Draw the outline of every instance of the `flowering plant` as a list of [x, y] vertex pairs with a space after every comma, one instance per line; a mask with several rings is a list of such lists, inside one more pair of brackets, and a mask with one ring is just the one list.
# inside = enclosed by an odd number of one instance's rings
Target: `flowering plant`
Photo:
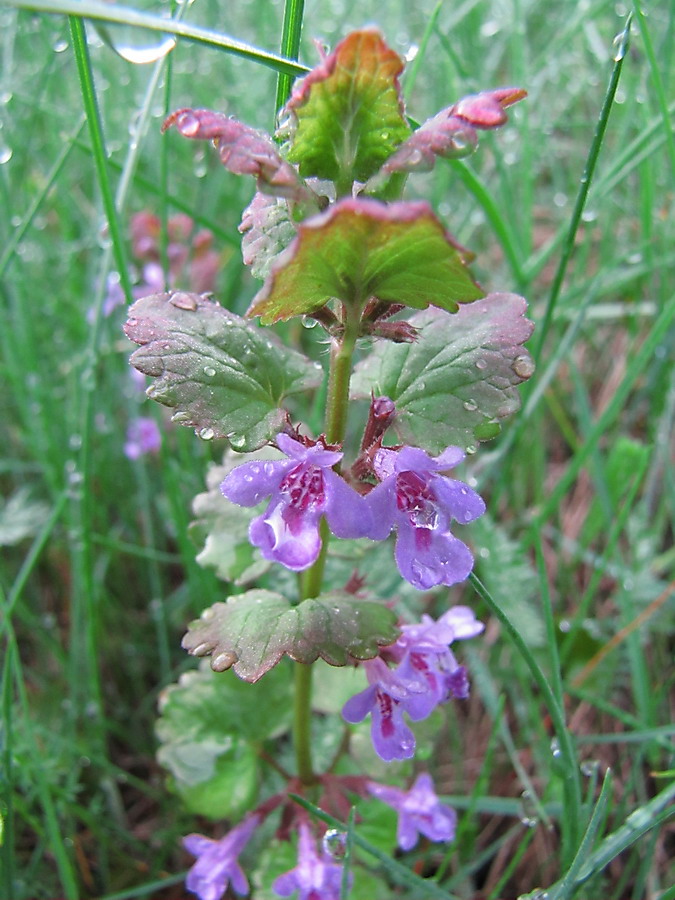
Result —
[[[462, 99], [412, 131], [404, 109], [398, 78], [404, 65], [374, 27], [351, 33], [295, 86], [282, 112], [276, 140], [216, 111], [189, 108], [171, 114], [164, 125], [191, 139], [211, 141], [230, 173], [255, 176], [257, 191], [242, 220], [244, 262], [263, 283], [243, 319], [203, 294], [176, 290], [141, 298], [131, 308], [125, 333], [140, 346], [130, 360], [139, 371], [155, 379], [147, 395], [174, 409], [174, 421], [193, 427], [203, 440], [227, 440], [224, 464], [212, 473], [209, 492], [196, 499], [196, 532], [205, 542], [200, 558], [231, 585], [227, 599], [209, 605], [189, 628], [182, 645], [194, 656], [211, 658], [211, 667], [191, 673], [163, 693], [159, 756], [189, 808], [206, 816], [238, 822], [219, 841], [191, 834], [184, 845], [197, 858], [186, 885], [203, 900], [220, 900], [229, 884], [241, 895], [250, 887], [237, 858], [250, 840], [266, 841], [272, 891], [281, 896], [336, 898], [360, 887], [359, 861], [348, 845], [316, 844], [325, 828], [297, 799], [310, 795], [318, 812], [346, 821], [355, 798], [376, 797], [398, 814], [398, 845], [409, 851], [420, 834], [430, 841], [452, 841], [457, 815], [436, 796], [430, 775], [421, 772], [411, 788], [381, 784], [347, 764], [350, 731], [325, 761], [311, 741], [312, 673], [319, 657], [332, 667], [355, 667], [368, 680], [342, 705], [343, 720], [356, 726], [370, 715], [372, 744], [380, 761], [407, 760], [415, 755], [416, 737], [404, 716], [417, 723], [453, 698], [467, 698], [470, 679], [449, 645], [479, 635], [484, 627], [466, 606], [449, 607], [435, 621], [413, 602], [405, 609], [398, 595], [430, 591], [447, 608], [447, 588], [468, 578], [474, 562], [469, 546], [453, 533], [483, 514], [486, 505], [471, 485], [449, 475], [518, 408], [517, 386], [534, 371], [524, 344], [531, 332], [522, 297], [505, 293], [486, 294], [467, 268], [472, 255], [457, 243], [427, 203], [400, 199], [408, 175], [433, 168], [437, 159], [465, 156], [477, 147], [477, 131], [505, 123], [505, 109], [526, 95], [517, 88], [500, 88]], [[290, 347], [291, 330], [262, 329], [298, 317], [318, 326], [330, 346], [327, 373], [321, 346], [307, 337]], [[264, 768], [272, 746], [292, 731], [296, 771], [275, 762], [275, 779]], [[377, 575], [393, 556], [386, 539], [395, 531], [393, 557], [402, 578], [393, 588]], [[297, 834], [297, 865], [290, 867], [282, 846]], [[315, 409], [302, 402], [310, 393], [325, 400], [321, 425]], [[262, 831], [263, 821], [276, 817], [276, 830]]]

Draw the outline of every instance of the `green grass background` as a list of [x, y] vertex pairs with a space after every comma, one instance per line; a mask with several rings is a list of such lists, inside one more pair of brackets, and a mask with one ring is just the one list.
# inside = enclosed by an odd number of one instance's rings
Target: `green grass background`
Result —
[[[524, 407], [495, 443], [482, 446], [471, 468], [488, 499], [490, 518], [472, 527], [480, 583], [451, 590], [451, 601], [471, 603], [489, 623], [485, 638], [465, 651], [475, 679], [472, 700], [448, 715], [430, 764], [441, 788], [465, 812], [458, 839], [441, 861], [442, 887], [456, 897], [500, 900], [547, 887], [549, 898], [673, 899], [673, 478], [672, 474], [675, 142], [675, 5], [634, 6], [630, 45], [619, 68], [614, 41], [632, 7], [590, 0], [381, 3], [316, 0], [306, 5], [300, 60], [315, 64], [314, 37], [332, 45], [349, 30], [375, 20], [395, 50], [412, 58], [403, 81], [410, 114], [420, 121], [467, 93], [512, 83], [530, 94], [466, 164], [439, 163], [432, 175], [411, 177], [406, 196], [429, 198], [460, 241], [478, 254], [474, 270], [487, 290], [517, 290], [529, 299], [539, 371], [523, 392]], [[240, 262], [236, 227], [253, 185], [226, 174], [209, 148], [158, 133], [164, 114], [183, 105], [214, 107], [267, 130], [274, 124], [275, 69], [202, 41], [180, 40], [168, 57], [141, 67], [116, 56], [92, 25], [57, 13], [66, 6], [46, 2], [0, 7], [0, 280], [2, 323], [0, 574], [2, 668], [0, 897], [4, 899], [184, 897], [180, 875], [189, 861], [178, 840], [196, 824], [169, 792], [153, 754], [157, 693], [193, 665], [178, 645], [186, 622], [223, 594], [223, 584], [198, 564], [187, 531], [192, 497], [203, 489], [206, 465], [223, 451], [174, 426], [131, 387], [121, 311], [107, 319], [99, 315], [107, 273], [124, 265], [130, 214], [145, 208], [165, 217], [182, 210], [213, 231], [224, 258], [217, 297], [241, 313], [256, 289]], [[183, 22], [277, 53], [284, 11], [280, 2], [198, 0], [179, 11]], [[127, 422], [138, 414], [157, 416], [166, 434], [160, 456], [129, 462], [122, 453]], [[89, 56], [94, 92], [83, 91], [78, 71]], [[588, 196], [579, 202], [589, 155], [594, 166]], [[608, 117], [601, 141], [592, 143], [605, 104]], [[121, 47], [130, 37], [112, 25], [108, 35]], [[142, 46], [157, 45], [157, 35], [135, 32]]]

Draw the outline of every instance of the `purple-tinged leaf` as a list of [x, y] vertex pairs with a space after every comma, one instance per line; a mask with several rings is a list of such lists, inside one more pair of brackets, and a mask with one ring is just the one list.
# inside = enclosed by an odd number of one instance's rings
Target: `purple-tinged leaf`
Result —
[[286, 395], [318, 386], [323, 376], [320, 367], [303, 356], [285, 347], [272, 335], [264, 333], [250, 323], [200, 295], [183, 292], [154, 294], [139, 300], [131, 307], [125, 329], [127, 336], [141, 347], [132, 354], [130, 362], [141, 372], [157, 379], [147, 390], [148, 397], [175, 409], [174, 421], [194, 428], [203, 439], [227, 437], [235, 450], [255, 450], [279, 432], [287, 416], [279, 406]]
[[290, 130], [289, 161], [299, 164], [300, 173], [305, 177], [315, 176], [335, 181], [343, 192], [355, 181], [365, 182], [408, 136], [410, 131], [403, 114], [403, 106], [398, 78], [403, 69], [403, 63], [399, 56], [387, 46], [378, 30], [373, 27], [350, 33], [316, 68], [298, 82], [285, 109], [286, 125]]
[[432, 169], [438, 156], [446, 158], [457, 158], [469, 155], [475, 150], [478, 142], [477, 129], [492, 129], [503, 125], [507, 120], [505, 108], [524, 98], [527, 94], [524, 90], [516, 88], [503, 88], [468, 96], [429, 119], [403, 143], [385, 163], [369, 184], [369, 189], [394, 172], [428, 171]]
[[211, 655], [211, 667], [218, 672], [231, 668], [244, 680], [254, 682], [275, 666], [285, 653], [297, 662], [313, 663], [319, 656], [332, 665], [341, 666], [376, 656], [380, 647], [393, 643], [398, 636], [395, 613], [382, 604], [340, 591], [333, 591], [295, 606], [278, 593], [265, 590], [251, 590], [213, 605], [203, 612], [201, 618], [191, 623], [181, 645], [195, 656]]
[[273, 262], [295, 237], [297, 230], [290, 217], [288, 208], [284, 200], [268, 196], [257, 191], [248, 207], [244, 210], [239, 230], [243, 234], [242, 243], [242, 252], [244, 264], [251, 267], [251, 275], [264, 281]]
[[500, 420], [515, 412], [520, 404], [517, 386], [533, 375], [534, 365], [523, 344], [531, 335], [534, 325], [525, 318], [526, 301], [515, 294], [495, 293], [464, 307], [452, 318], [432, 309], [410, 316], [410, 323], [419, 329], [419, 339], [413, 344], [382, 343], [356, 367], [352, 381], [354, 396], [385, 395], [396, 403], [397, 415], [393, 427], [403, 443], [418, 446], [434, 456], [450, 445], [458, 445], [469, 451], [475, 450], [478, 441], [490, 439], [500, 432]]
[[473, 301], [484, 295], [464, 263], [470, 255], [454, 241], [425, 202], [387, 204], [372, 199], [350, 198], [340, 201], [326, 211], [299, 224], [298, 235], [289, 247], [276, 259], [266, 283], [254, 299], [247, 315], [259, 315], [265, 324], [303, 314], [311, 314], [333, 299], [362, 308], [372, 299], [423, 309], [431, 304], [454, 313], [460, 304]]
[[175, 125], [181, 135], [193, 139], [214, 141], [222, 163], [232, 174], [256, 176], [258, 191], [302, 202], [308, 202], [314, 207], [317, 199], [299, 178], [296, 170], [279, 155], [271, 137], [219, 112], [203, 109], [184, 108], [174, 112], [164, 121], [162, 132]]

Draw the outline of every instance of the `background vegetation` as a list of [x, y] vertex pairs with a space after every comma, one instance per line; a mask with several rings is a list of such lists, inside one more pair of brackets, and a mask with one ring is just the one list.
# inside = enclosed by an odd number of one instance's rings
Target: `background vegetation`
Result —
[[[486, 289], [518, 291], [529, 299], [539, 370], [523, 393], [524, 407], [497, 441], [480, 448], [470, 468], [488, 501], [489, 517], [471, 526], [479, 576], [516, 628], [566, 710], [570, 743], [561, 748], [527, 658], [472, 585], [451, 589], [445, 601], [471, 603], [488, 623], [486, 638], [462, 649], [475, 677], [472, 699], [452, 707], [427, 751], [437, 786], [462, 812], [460, 834], [446, 855], [424, 846], [413, 859], [417, 873], [440, 873], [444, 889], [461, 898], [510, 898], [554, 884], [548, 896], [612, 900], [673, 899], [673, 478], [671, 462], [675, 388], [672, 365], [675, 140], [672, 129], [675, 70], [675, 6], [635, 7], [630, 45], [620, 70], [613, 58], [630, 7], [601, 0], [420, 2], [308, 1], [300, 59], [315, 63], [314, 36], [332, 45], [352, 28], [377, 20], [391, 45], [411, 60], [402, 83], [417, 121], [473, 91], [509, 84], [527, 87], [530, 96], [466, 164], [439, 163], [432, 177], [410, 179], [407, 196], [428, 196], [461, 242], [477, 253], [475, 271]], [[46, 2], [0, 8], [0, 287], [3, 307], [0, 483], [5, 501], [0, 513], [2, 633], [2, 822], [0, 894], [4, 899], [180, 897], [187, 862], [179, 837], [200, 825], [167, 790], [153, 732], [158, 692], [195, 664], [178, 646], [184, 625], [224, 591], [213, 571], [198, 566], [188, 531], [192, 498], [204, 488], [207, 465], [221, 457], [223, 446], [201, 441], [144, 400], [130, 379], [122, 310], [100, 316], [107, 275], [129, 257], [128, 228], [132, 213], [147, 209], [164, 218], [182, 211], [213, 232], [222, 260], [217, 297], [242, 313], [256, 288], [241, 264], [236, 227], [253, 185], [225, 174], [210, 148], [158, 133], [164, 114], [183, 105], [215, 107], [269, 131], [274, 124], [275, 69], [202, 42], [179, 40], [172, 52], [159, 34], [85, 25], [95, 91], [82, 90], [82, 21], [44, 12], [70, 8]], [[200, 0], [175, 10], [184, 21], [277, 52], [284, 8], [273, 0]], [[127, 424], [140, 413], [162, 420], [162, 452], [131, 461], [123, 454]], [[558, 818], [568, 785], [578, 780], [581, 801], [575, 861], [561, 864]], [[612, 78], [618, 78], [588, 195], [581, 206], [582, 178]], [[156, 60], [142, 66], [128, 61], [135, 44]], [[104, 202], [116, 196], [116, 217], [108, 226]], [[381, 878], [382, 897], [407, 896]], [[318, 354], [316, 329], [300, 338]]]

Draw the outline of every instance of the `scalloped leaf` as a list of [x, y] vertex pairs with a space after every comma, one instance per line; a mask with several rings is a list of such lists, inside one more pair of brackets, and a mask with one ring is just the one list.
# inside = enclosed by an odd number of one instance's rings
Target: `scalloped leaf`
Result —
[[340, 591], [333, 591], [295, 606], [278, 593], [256, 589], [232, 597], [225, 603], [215, 603], [203, 612], [201, 618], [191, 623], [182, 643], [183, 648], [197, 656], [211, 655], [211, 667], [218, 672], [231, 668], [243, 679], [254, 683], [276, 665], [285, 653], [297, 662], [310, 664], [320, 657], [332, 665], [341, 666], [376, 656], [379, 648], [395, 641], [398, 635], [395, 613], [382, 604]]
[[386, 161], [379, 172], [375, 175], [367, 189], [370, 189], [384, 177], [396, 172], [431, 171], [438, 156], [446, 158], [457, 158], [469, 155], [476, 149], [478, 141], [477, 129], [487, 130], [499, 127], [508, 120], [504, 109], [524, 98], [528, 92], [518, 88], [501, 88], [468, 96], [424, 122]]
[[297, 229], [290, 218], [287, 204], [282, 200], [257, 192], [248, 207], [244, 210], [239, 230], [242, 234], [242, 252], [244, 264], [250, 266], [252, 275], [264, 281], [269, 273], [272, 264], [282, 251], [289, 245], [296, 235]]
[[158, 761], [171, 773], [173, 787], [192, 812], [216, 818], [241, 816], [254, 802], [259, 780], [257, 752], [251, 745], [282, 733], [289, 728], [292, 719], [291, 684], [287, 672], [280, 669], [270, 674], [264, 686], [253, 687], [230, 674], [215, 674], [205, 662], [198, 670], [183, 673], [178, 682], [163, 689], [159, 700], [160, 716], [155, 727], [160, 745], [157, 754]]
[[313, 176], [334, 181], [341, 186], [349, 186], [355, 181], [365, 182], [411, 133], [403, 114], [403, 105], [398, 78], [403, 69], [403, 63], [399, 56], [387, 46], [378, 30], [373, 27], [350, 33], [323, 62], [297, 83], [284, 112], [290, 114], [292, 133], [287, 155], [291, 162], [299, 164], [300, 173], [305, 177]]
[[206, 109], [183, 108], [172, 113], [164, 122], [162, 128], [163, 132], [175, 125], [180, 134], [191, 139], [212, 141], [218, 151], [222, 163], [231, 173], [239, 175], [251, 175], [256, 177], [258, 190], [264, 193], [287, 198], [316, 205], [316, 197], [299, 178], [295, 169], [280, 156], [271, 137], [219, 112]]
[[127, 337], [142, 346], [131, 355], [130, 363], [141, 372], [158, 380], [147, 389], [147, 396], [177, 410], [172, 420], [194, 428], [203, 439], [226, 437], [236, 450], [256, 450], [280, 431], [286, 417], [280, 405], [286, 395], [319, 386], [322, 378], [321, 367], [302, 355], [287, 348], [272, 335], [262, 332], [250, 323], [201, 295], [182, 292], [172, 292], [152, 295], [138, 300], [131, 308], [124, 329]]
[[500, 429], [499, 421], [515, 412], [521, 404], [516, 387], [533, 375], [534, 363], [522, 345], [531, 335], [534, 325], [524, 317], [527, 305], [523, 298], [510, 293], [495, 293], [462, 308], [452, 319], [433, 309], [412, 316], [409, 321], [420, 330], [419, 340], [412, 344], [380, 343], [369, 356], [357, 365], [352, 381], [353, 395], [368, 398], [372, 392], [390, 397], [396, 404], [397, 412], [394, 428], [401, 440], [437, 455], [451, 444], [475, 450], [476, 442], [496, 437]]
[[277, 259], [265, 284], [254, 299], [246, 315], [259, 315], [265, 324], [316, 311], [333, 298], [361, 307], [371, 298], [421, 309], [431, 304], [454, 313], [460, 304], [474, 301], [484, 293], [473, 279], [465, 263], [470, 254], [458, 245], [436, 217], [426, 202], [395, 202], [387, 205], [371, 198], [343, 199], [325, 212], [304, 221], [299, 225], [297, 238]]

